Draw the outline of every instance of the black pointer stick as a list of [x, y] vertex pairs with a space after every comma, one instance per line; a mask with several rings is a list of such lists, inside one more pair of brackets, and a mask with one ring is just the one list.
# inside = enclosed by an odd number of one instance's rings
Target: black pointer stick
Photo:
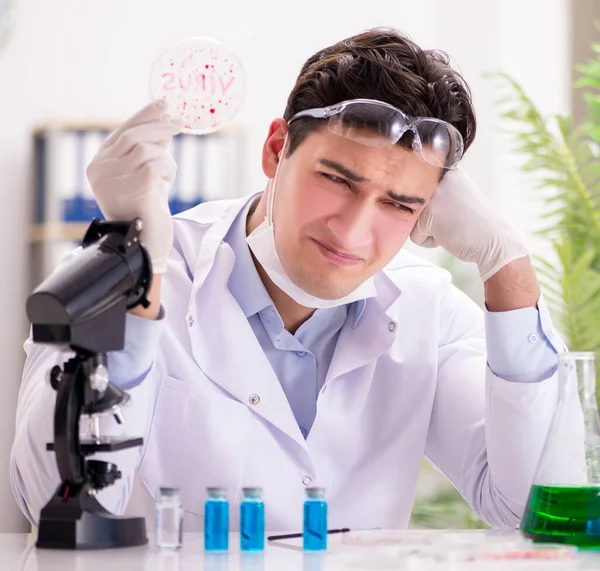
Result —
[[[303, 537], [303, 533], [290, 533], [292, 534], [274, 535], [268, 536], [267, 539], [268, 541], [284, 539], [300, 538]], [[340, 529], [336, 529], [328, 530], [327, 534], [332, 534], [349, 532], [351, 530], [348, 528], [344, 528]]]

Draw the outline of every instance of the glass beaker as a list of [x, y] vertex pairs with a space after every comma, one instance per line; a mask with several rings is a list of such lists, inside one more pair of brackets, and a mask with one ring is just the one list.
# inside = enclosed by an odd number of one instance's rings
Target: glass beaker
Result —
[[536, 542], [562, 543], [584, 548], [600, 549], [600, 421], [596, 396], [595, 354], [591, 352], [574, 352], [558, 354], [558, 401], [538, 466], [525, 511], [520, 526], [522, 534]]

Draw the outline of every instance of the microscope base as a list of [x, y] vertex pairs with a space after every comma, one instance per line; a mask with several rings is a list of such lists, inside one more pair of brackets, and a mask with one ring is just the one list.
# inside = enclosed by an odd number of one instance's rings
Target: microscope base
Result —
[[55, 496], [43, 509], [41, 513], [36, 547], [44, 549], [87, 550], [106, 549], [124, 547], [142, 546], [148, 543], [145, 518], [141, 517], [124, 517], [116, 516], [107, 511], [93, 498], [85, 499], [83, 508], [79, 507], [78, 498], [70, 498], [65, 502], [59, 497]]

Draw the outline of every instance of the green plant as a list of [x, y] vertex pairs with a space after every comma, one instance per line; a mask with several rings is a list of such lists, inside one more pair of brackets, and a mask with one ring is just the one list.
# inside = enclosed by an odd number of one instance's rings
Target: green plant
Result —
[[416, 502], [411, 515], [411, 527], [415, 528], [436, 529], [484, 529], [488, 527], [472, 510], [454, 488], [448, 487], [439, 491], [433, 496], [424, 501]]
[[515, 151], [524, 157], [523, 171], [532, 174], [545, 211], [541, 216], [543, 226], [539, 231], [550, 241], [556, 258], [537, 256], [535, 260], [543, 291], [556, 325], [570, 350], [597, 351], [600, 347], [600, 53], [600, 42], [592, 45], [597, 57], [577, 68], [582, 75], [575, 85], [585, 88], [583, 95], [588, 115], [577, 125], [570, 116], [556, 115], [545, 119], [517, 81], [505, 74], [495, 75], [503, 84], [506, 94], [500, 102], [503, 117], [510, 122]]

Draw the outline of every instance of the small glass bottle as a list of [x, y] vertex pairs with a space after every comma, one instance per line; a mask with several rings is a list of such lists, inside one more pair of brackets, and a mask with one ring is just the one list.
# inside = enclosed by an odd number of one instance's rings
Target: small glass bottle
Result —
[[306, 490], [307, 497], [304, 504], [303, 517], [304, 515], [303, 540], [303, 549], [309, 551], [327, 550], [327, 534], [328, 530], [327, 523], [327, 504], [324, 497], [324, 488], [313, 487]]
[[204, 527], [205, 550], [210, 551], [228, 551], [229, 527], [229, 505], [226, 496], [226, 490], [223, 488], [212, 487], [207, 489], [208, 497], [205, 504]]
[[243, 488], [244, 497], [240, 505], [240, 549], [243, 551], [260, 551], [264, 550], [265, 521], [264, 504], [262, 500], [262, 489], [254, 487]]
[[183, 532], [183, 517], [184, 511], [180, 499], [180, 492], [178, 488], [168, 487], [161, 487], [159, 490], [159, 497], [157, 501], [155, 518], [156, 528], [156, 543], [159, 548], [170, 549], [178, 549], [182, 546]]

